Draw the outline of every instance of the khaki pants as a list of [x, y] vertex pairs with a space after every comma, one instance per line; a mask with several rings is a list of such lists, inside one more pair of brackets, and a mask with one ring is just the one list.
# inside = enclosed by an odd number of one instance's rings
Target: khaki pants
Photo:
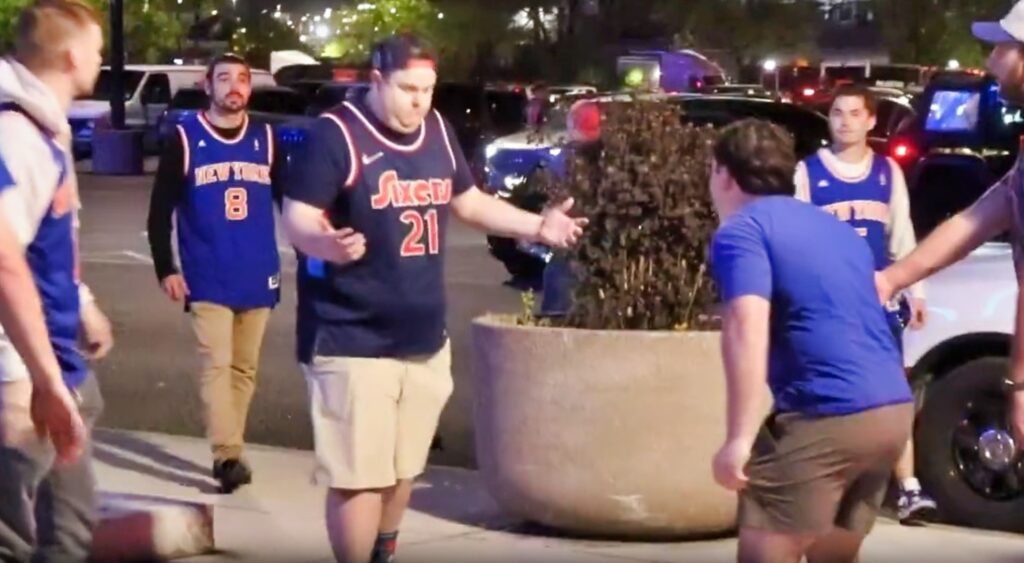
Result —
[[238, 459], [242, 454], [247, 416], [251, 400], [255, 390], [256, 376], [262, 342], [270, 312], [269, 308], [238, 310], [207, 302], [191, 303], [193, 327], [196, 334], [202, 367], [199, 378], [199, 390], [203, 408], [207, 435], [215, 460]]
[[422, 473], [426, 467], [431, 443], [444, 407], [453, 390], [450, 347], [447, 343], [438, 353], [428, 356], [396, 359], [374, 358], [316, 357], [311, 364], [302, 366], [309, 389], [316, 458], [314, 482], [334, 489], [365, 490], [391, 487], [399, 480], [413, 479]]

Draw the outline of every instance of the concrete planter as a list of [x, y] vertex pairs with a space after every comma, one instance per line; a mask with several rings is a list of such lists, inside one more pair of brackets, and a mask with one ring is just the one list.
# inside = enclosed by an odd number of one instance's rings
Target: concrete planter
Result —
[[710, 462], [725, 433], [725, 385], [717, 332], [637, 332], [593, 331], [515, 326], [509, 318], [485, 317], [474, 321], [475, 378], [474, 418], [477, 462], [490, 492], [502, 508], [512, 515], [574, 534], [628, 539], [670, 539], [726, 533], [735, 529], [737, 497], [715, 485]]

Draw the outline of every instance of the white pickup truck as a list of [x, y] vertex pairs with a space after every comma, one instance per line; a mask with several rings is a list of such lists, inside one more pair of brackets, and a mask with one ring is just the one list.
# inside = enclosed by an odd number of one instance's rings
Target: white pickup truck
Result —
[[1024, 530], [1024, 475], [1021, 450], [1007, 430], [1007, 391], [1002, 382], [1008, 375], [1010, 348], [1018, 290], [1008, 243], [987, 243], [960, 262], [927, 280], [929, 320], [922, 330], [907, 330], [904, 336], [906, 366], [919, 393], [920, 409], [915, 427], [915, 451], [918, 475], [926, 490], [936, 498], [944, 521], [961, 525], [1019, 532]]

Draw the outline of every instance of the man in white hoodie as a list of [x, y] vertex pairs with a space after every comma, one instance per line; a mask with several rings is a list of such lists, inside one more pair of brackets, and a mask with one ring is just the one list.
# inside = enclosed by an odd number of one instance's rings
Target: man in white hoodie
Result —
[[[0, 502], [0, 561], [85, 561], [89, 554], [95, 510], [95, 487], [89, 459], [89, 428], [102, 409], [102, 399], [86, 360], [102, 358], [112, 346], [111, 326], [78, 278], [76, 219], [79, 206], [66, 112], [75, 97], [92, 91], [101, 65], [103, 38], [96, 12], [80, 0], [36, 0], [23, 11], [17, 25], [15, 58], [0, 60], [0, 327]], [[80, 349], [80, 336], [84, 337], [86, 348]]]

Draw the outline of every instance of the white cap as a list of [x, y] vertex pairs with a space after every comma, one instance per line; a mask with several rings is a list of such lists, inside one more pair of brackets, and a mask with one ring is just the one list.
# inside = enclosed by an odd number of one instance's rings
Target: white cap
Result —
[[1017, 2], [1006, 16], [1000, 21], [975, 22], [972, 26], [972, 32], [975, 37], [984, 42], [994, 44], [1010, 42], [1024, 43], [1024, 0]]

